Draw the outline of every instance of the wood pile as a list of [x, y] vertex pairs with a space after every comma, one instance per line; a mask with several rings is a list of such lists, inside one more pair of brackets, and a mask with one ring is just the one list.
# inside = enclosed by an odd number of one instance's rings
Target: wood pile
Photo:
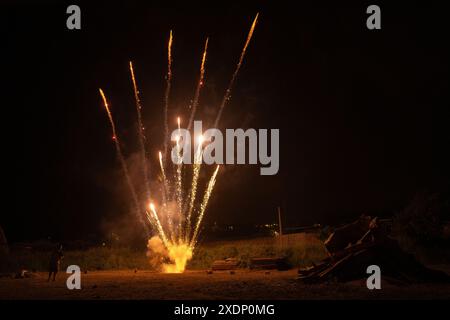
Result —
[[450, 276], [443, 272], [430, 269], [424, 266], [414, 258], [414, 256], [403, 251], [395, 240], [389, 237], [389, 229], [376, 218], [362, 216], [360, 220], [337, 229], [327, 240], [325, 244], [329, 253], [329, 257], [323, 260], [319, 264], [298, 270], [298, 279], [305, 283], [314, 283], [330, 281], [350, 281], [368, 278], [367, 267], [375, 264], [381, 268], [381, 278], [392, 279], [404, 284], [433, 282], [442, 283], [450, 283]]

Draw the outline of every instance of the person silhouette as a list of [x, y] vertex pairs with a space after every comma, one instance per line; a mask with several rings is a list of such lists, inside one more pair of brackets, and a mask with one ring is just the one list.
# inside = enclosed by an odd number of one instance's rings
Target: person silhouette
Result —
[[61, 244], [60, 244], [56, 246], [56, 247], [52, 252], [50, 256], [49, 267], [49, 273], [47, 282], [49, 282], [53, 274], [53, 279], [51, 280], [55, 281], [57, 272], [59, 271], [60, 263], [64, 256], [63, 252], [63, 248]]

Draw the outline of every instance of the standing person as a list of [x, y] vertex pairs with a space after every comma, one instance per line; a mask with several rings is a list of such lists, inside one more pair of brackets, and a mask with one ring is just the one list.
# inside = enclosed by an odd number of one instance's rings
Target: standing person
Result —
[[49, 266], [49, 274], [47, 282], [49, 282], [52, 275], [53, 273], [53, 281], [55, 281], [56, 275], [59, 269], [60, 263], [64, 256], [62, 248], [62, 245], [58, 245], [52, 253], [50, 257]]

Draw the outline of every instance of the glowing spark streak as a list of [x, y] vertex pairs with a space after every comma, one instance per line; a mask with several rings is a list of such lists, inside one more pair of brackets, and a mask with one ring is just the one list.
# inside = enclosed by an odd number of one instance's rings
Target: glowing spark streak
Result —
[[217, 128], [224, 108], [226, 104], [226, 103], [230, 98], [231, 91], [235, 80], [238, 74], [239, 70], [241, 66], [248, 46], [252, 37], [257, 21], [259, 13], [258, 13], [255, 18], [253, 22], [250, 30], [248, 34], [246, 42], [242, 51], [240, 57], [239, 61], [231, 79], [220, 106], [218, 114], [215, 120], [214, 127], [215, 128]]
[[199, 145], [195, 154], [195, 156], [193, 168], [193, 177], [191, 187], [191, 191], [189, 201], [189, 207], [187, 217], [187, 224], [186, 239], [188, 238], [191, 232], [191, 218], [197, 191], [198, 181], [200, 171], [201, 167], [201, 163], [203, 152], [201, 143], [199, 143]]
[[164, 111], [165, 131], [164, 156], [166, 161], [167, 161], [167, 154], [169, 142], [169, 132], [168, 117], [169, 99], [171, 87], [172, 69], [172, 45], [173, 41], [172, 30], [170, 32], [168, 44], [168, 69], [166, 82], [165, 101]]
[[[178, 229], [180, 234], [179, 237], [181, 238], [183, 214], [182, 213], [183, 202], [182, 191], [182, 169], [181, 148], [179, 142], [179, 135], [176, 141], [177, 159], [176, 181], [176, 197], [178, 206], [179, 216], [179, 229]], [[177, 119], [179, 133], [180, 131], [180, 119], [179, 116]]]
[[[165, 172], [163, 163], [162, 154], [163, 153], [159, 152], [159, 160], [163, 182], [163, 207], [166, 208], [168, 188], [169, 188], [168, 183]], [[172, 216], [170, 211], [167, 211], [167, 218], [169, 229], [170, 236], [173, 243], [173, 225]]]
[[200, 225], [202, 221], [209, 199], [214, 187], [216, 181], [216, 177], [219, 169], [219, 165], [218, 165], [211, 178], [208, 184], [206, 192], [205, 192], [203, 200], [201, 204], [200, 211], [198, 218], [190, 244], [190, 248], [194, 248], [196, 244]]
[[201, 88], [203, 87], [205, 70], [205, 66], [207, 51], [208, 43], [208, 39], [207, 37], [205, 44], [200, 70], [200, 75], [199, 80], [195, 93], [192, 106], [192, 109], [188, 125], [187, 130], [190, 130], [193, 122], [197, 107]]
[[134, 202], [136, 207], [136, 211], [139, 217], [139, 220], [143, 223], [142, 215], [141, 212], [137, 195], [134, 187], [131, 180], [128, 170], [120, 145], [118, 137], [116, 130], [115, 124], [104, 93], [102, 89], [98, 88], [103, 101], [105, 109], [106, 109], [109, 121], [110, 122], [114, 139], [117, 156], [120, 162], [128, 185]]
[[[150, 211], [152, 212], [153, 216], [153, 217], [156, 222], [157, 229], [160, 237], [167, 249], [169, 247], [169, 243], [167, 239], [164, 231], [161, 224], [155, 208], [152, 202], [150, 205]], [[149, 215], [147, 211], [146, 210], [147, 216]], [[150, 222], [150, 219], [149, 220]]]
[[159, 161], [162, 175], [163, 179], [164, 190], [163, 195], [163, 202], [166, 203], [167, 193], [169, 192], [168, 188], [169, 188], [168, 184], [168, 180], [167, 180], [165, 172], [163, 163], [162, 154], [163, 153], [159, 152]]
[[149, 174], [146, 155], [145, 142], [146, 139], [143, 125], [141, 111], [142, 107], [140, 102], [139, 93], [136, 82], [132, 63], [130, 60], [129, 65], [131, 76], [136, 104], [139, 132], [139, 138], [142, 155], [142, 162], [144, 174], [144, 180], [147, 194], [147, 198], [150, 198], [150, 190], [148, 178]]

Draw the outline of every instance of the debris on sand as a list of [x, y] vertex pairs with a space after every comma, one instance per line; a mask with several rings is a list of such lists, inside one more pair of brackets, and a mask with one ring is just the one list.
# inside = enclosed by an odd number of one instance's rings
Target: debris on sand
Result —
[[18, 272], [15, 273], [14, 276], [15, 279], [18, 279], [31, 278], [36, 276], [31, 272], [27, 270], [23, 269]]
[[368, 278], [367, 267], [371, 265], [380, 266], [382, 278], [395, 280], [400, 283], [408, 284], [413, 283], [450, 283], [450, 276], [441, 271], [429, 269], [416, 260], [414, 256], [403, 251], [395, 239], [390, 238], [390, 220], [379, 220], [378, 217], [362, 216], [356, 221], [336, 229], [324, 243], [330, 255], [318, 264], [298, 270], [298, 279], [305, 283], [314, 283], [330, 281], [337, 281], [344, 282]]
[[211, 267], [212, 271], [216, 271], [220, 270], [224, 271], [229, 270], [233, 270], [237, 268], [239, 264], [239, 261], [235, 258], [228, 258], [224, 260], [215, 260], [212, 265]]
[[263, 258], [252, 258], [250, 261], [250, 269], [267, 270], [275, 269], [278, 270], [282, 271], [289, 270], [290, 266], [285, 257], [265, 257]]

